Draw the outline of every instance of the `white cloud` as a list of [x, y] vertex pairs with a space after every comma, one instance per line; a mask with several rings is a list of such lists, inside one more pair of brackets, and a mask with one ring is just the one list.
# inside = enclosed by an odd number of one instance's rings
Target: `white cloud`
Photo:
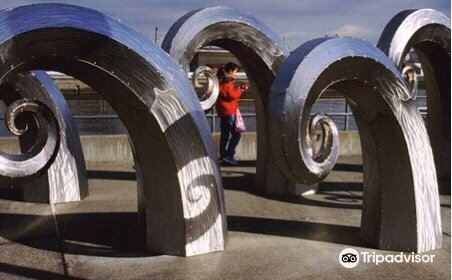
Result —
[[336, 34], [340, 36], [344, 36], [361, 37], [366, 36], [375, 31], [370, 28], [353, 24], [344, 24], [346, 25], [342, 25], [339, 29], [328, 32], [329, 33], [333, 35]]
[[293, 31], [285, 33], [284, 32], [283, 36], [288, 37], [300, 37], [308, 35], [308, 32], [304, 31]]

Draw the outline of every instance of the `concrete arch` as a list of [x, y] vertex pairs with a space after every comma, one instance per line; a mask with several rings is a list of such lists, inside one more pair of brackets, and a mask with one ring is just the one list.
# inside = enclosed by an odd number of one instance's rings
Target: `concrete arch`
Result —
[[268, 142], [267, 115], [268, 98], [272, 82], [279, 68], [288, 53], [287, 48], [283, 42], [269, 27], [258, 20], [250, 13], [229, 7], [217, 6], [191, 11], [177, 20], [172, 26], [166, 35], [162, 43], [162, 48], [170, 54], [185, 71], [189, 72], [189, 64], [199, 49], [205, 46], [217, 46], [227, 50], [234, 54], [242, 64], [249, 78], [257, 87], [259, 94], [255, 97], [257, 129], [257, 150], [256, 189], [267, 194], [293, 194], [295, 184], [284, 176], [274, 162], [272, 153]]
[[8, 75], [34, 69], [53, 70], [69, 74], [83, 81], [102, 94], [118, 113], [130, 136], [141, 178], [138, 190], [139, 204], [145, 218], [146, 228], [146, 247], [151, 252], [187, 256], [223, 250], [227, 232], [226, 227], [221, 180], [216, 157], [205, 117], [190, 83], [185, 75], [169, 56], [144, 36], [99, 12], [89, 9], [70, 5], [52, 4], [37, 4], [10, 9], [0, 13], [0, 45], [3, 51], [3, 59], [0, 65], [0, 82], [4, 81]]
[[[291, 53], [282, 66], [273, 84], [269, 106], [269, 116], [274, 154], [278, 164], [285, 173], [302, 181], [309, 180], [313, 181], [320, 180], [329, 172], [334, 164], [334, 156], [324, 156], [319, 159], [314, 157], [310, 133], [309, 112], [323, 90], [330, 88], [343, 92], [352, 108], [357, 121], [362, 145], [364, 180], [361, 232], [364, 239], [378, 248], [401, 251], [426, 252], [440, 247], [442, 238], [439, 199], [433, 156], [426, 129], [421, 116], [414, 103], [406, 98], [409, 93], [399, 72], [384, 53], [370, 44], [357, 38], [318, 38], [304, 44]], [[325, 155], [333, 154], [335, 149], [330, 149]]]
[[442, 191], [450, 193], [451, 152], [450, 148], [451, 138], [451, 114], [450, 110], [451, 94], [451, 62], [451, 40], [450, 19], [440, 12], [432, 9], [420, 9], [403, 11], [393, 17], [383, 30], [377, 46], [386, 53], [393, 62], [401, 71], [405, 67], [405, 58], [409, 51], [413, 48], [421, 63], [424, 74], [427, 96], [428, 111], [427, 120], [427, 128], [434, 153], [438, 179]]
[[[31, 202], [45, 202], [56, 203], [78, 201], [82, 199], [88, 195], [88, 186], [85, 162], [77, 128], [67, 103], [63, 95], [47, 74], [43, 71], [36, 71], [30, 73], [20, 74], [13, 77], [0, 85], [0, 98], [8, 105], [17, 100], [23, 98], [35, 98], [48, 106], [56, 117], [60, 128], [60, 143], [56, 157], [53, 163], [49, 168], [44, 175], [38, 178], [29, 185], [23, 186], [23, 193], [24, 201]], [[24, 152], [33, 146], [35, 132], [30, 126], [26, 133], [19, 138], [22, 152]]]

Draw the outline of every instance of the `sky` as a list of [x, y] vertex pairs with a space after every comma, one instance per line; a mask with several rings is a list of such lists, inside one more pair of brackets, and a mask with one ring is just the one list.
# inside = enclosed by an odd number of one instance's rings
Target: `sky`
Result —
[[155, 27], [159, 27], [158, 40], [160, 44], [169, 28], [179, 17], [192, 10], [204, 7], [223, 5], [234, 7], [251, 12], [257, 18], [268, 25], [278, 34], [282, 37], [290, 49], [294, 49], [308, 40], [329, 35], [353, 36], [366, 40], [376, 45], [381, 32], [388, 21], [399, 12], [407, 9], [432, 8], [440, 11], [450, 17], [451, 9], [451, 0], [338, 0], [334, 1], [324, 0], [237, 0], [227, 1], [177, 0], [104, 0], [91, 1], [87, 0], [57, 1], [21, 0], [0, 0], [0, 10], [11, 7], [33, 3], [52, 2], [71, 4], [93, 8], [113, 17], [120, 19], [125, 23], [149, 37], [154, 38]]

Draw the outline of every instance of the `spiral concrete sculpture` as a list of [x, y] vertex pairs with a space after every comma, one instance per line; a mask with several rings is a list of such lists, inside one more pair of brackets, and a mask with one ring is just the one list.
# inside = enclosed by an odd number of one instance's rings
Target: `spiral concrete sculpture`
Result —
[[201, 74], [204, 74], [207, 80], [207, 87], [205, 92], [198, 93], [198, 98], [203, 109], [203, 110], [207, 110], [213, 107], [217, 100], [219, 93], [219, 82], [215, 72], [210, 67], [206, 66], [199, 66], [193, 73], [192, 82], [195, 88], [203, 88], [199, 81]]
[[326, 151], [313, 153], [311, 136], [312, 126], [309, 122], [309, 113], [313, 105], [323, 90], [329, 87], [344, 93], [352, 109], [358, 125], [362, 145], [364, 181], [363, 194], [363, 207], [361, 229], [363, 238], [379, 248], [400, 251], [424, 252], [441, 247], [441, 226], [439, 200], [433, 157], [427, 133], [421, 116], [415, 105], [407, 98], [409, 94], [399, 71], [381, 51], [366, 42], [351, 38], [321, 38], [306, 43], [291, 53], [282, 66], [274, 82], [269, 103], [269, 117], [274, 155], [279, 165], [286, 175], [304, 182], [310, 182], [320, 180], [331, 170], [337, 155], [335, 128], [329, 121], [321, 123], [320, 119], [312, 122], [319, 122], [327, 132], [322, 147]]
[[287, 48], [283, 42], [269, 27], [258, 20], [249, 13], [232, 8], [220, 6], [191, 11], [177, 20], [172, 26], [166, 35], [161, 47], [170, 54], [185, 71], [189, 72], [189, 64], [199, 49], [205, 46], [218, 46], [231, 52], [240, 61], [246, 72], [248, 79], [255, 84], [259, 94], [255, 96], [257, 131], [257, 150], [256, 187], [258, 191], [269, 194], [294, 194], [295, 184], [284, 176], [276, 165], [268, 142], [267, 121], [267, 114], [268, 98], [272, 82], [280, 66], [284, 60], [288, 52]]
[[[5, 121], [8, 129], [13, 135], [20, 136], [24, 134], [30, 126], [35, 126], [37, 131], [36, 139], [31, 147], [25, 152], [21, 154], [11, 154], [0, 152], [0, 187], [9, 187], [14, 184], [24, 184], [32, 182], [46, 171], [52, 163], [57, 153], [59, 144], [59, 128], [58, 123], [51, 110], [43, 103], [34, 99], [24, 98], [13, 102], [8, 108], [5, 114]], [[18, 124], [18, 119], [27, 114], [33, 122], [25, 123], [19, 127]]]
[[[4, 82], [0, 86], [0, 98], [8, 105], [21, 98], [35, 98], [49, 107], [56, 118], [60, 129], [58, 153], [53, 163], [44, 175], [38, 178], [29, 185], [22, 186], [24, 201], [33, 202], [46, 202], [55, 203], [77, 201], [88, 195], [88, 183], [86, 177], [86, 168], [77, 128], [66, 101], [62, 94], [47, 74], [43, 71], [36, 71], [29, 74], [19, 74]], [[37, 131], [35, 126], [29, 126], [27, 132], [23, 134], [19, 137], [21, 151], [25, 152], [34, 145], [34, 142]], [[32, 124], [32, 119], [27, 121]]]
[[424, 74], [427, 96], [428, 111], [427, 120], [427, 127], [434, 154], [438, 177], [442, 190], [450, 192], [450, 171], [451, 153], [450, 149], [451, 137], [450, 129], [451, 125], [450, 102], [451, 89], [450, 85], [451, 69], [450, 59], [451, 47], [451, 40], [450, 19], [440, 12], [430, 9], [403, 11], [392, 18], [383, 31], [377, 46], [384, 51], [400, 70], [405, 69], [405, 57], [412, 48], [420, 60]]
[[6, 10], [0, 13], [0, 47], [2, 51], [2, 60], [0, 64], [0, 81], [4, 81], [9, 75], [33, 69], [54, 70], [68, 74], [86, 83], [103, 95], [117, 112], [128, 131], [139, 168], [140, 180], [138, 192], [140, 209], [144, 210], [147, 249], [153, 252], [187, 256], [222, 250], [226, 236], [226, 228], [221, 179], [215, 152], [205, 116], [187, 76], [168, 55], [144, 36], [116, 21], [96, 11], [76, 6], [55, 4], [37, 4]]

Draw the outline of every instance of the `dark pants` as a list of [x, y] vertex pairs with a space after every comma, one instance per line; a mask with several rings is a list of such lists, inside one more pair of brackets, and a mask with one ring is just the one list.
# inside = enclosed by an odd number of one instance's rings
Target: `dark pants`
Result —
[[220, 158], [227, 157], [234, 158], [236, 148], [239, 142], [241, 137], [241, 133], [235, 131], [235, 115], [231, 115], [226, 117], [221, 117], [220, 126], [221, 130], [220, 143]]

